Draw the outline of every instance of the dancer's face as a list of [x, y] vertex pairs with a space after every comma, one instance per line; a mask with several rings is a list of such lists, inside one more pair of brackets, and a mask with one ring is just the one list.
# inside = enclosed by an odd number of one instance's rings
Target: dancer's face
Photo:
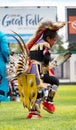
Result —
[[55, 44], [57, 39], [57, 35], [53, 38], [49, 38], [51, 37], [47, 36], [47, 41], [49, 44], [51, 48], [54, 44]]

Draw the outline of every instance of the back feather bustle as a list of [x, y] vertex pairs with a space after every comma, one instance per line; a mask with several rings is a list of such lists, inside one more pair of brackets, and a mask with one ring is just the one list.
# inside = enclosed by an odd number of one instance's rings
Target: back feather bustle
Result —
[[21, 51], [21, 54], [15, 54], [15, 52], [12, 56], [10, 53], [9, 60], [9, 64], [7, 64], [7, 78], [10, 80], [12, 80], [17, 77], [21, 74], [26, 73], [26, 72], [28, 68], [28, 62], [29, 56], [27, 48], [24, 41], [21, 37], [20, 35], [15, 32], [14, 33], [21, 39], [19, 39], [16, 37], [12, 35], [18, 43], [20, 47]]

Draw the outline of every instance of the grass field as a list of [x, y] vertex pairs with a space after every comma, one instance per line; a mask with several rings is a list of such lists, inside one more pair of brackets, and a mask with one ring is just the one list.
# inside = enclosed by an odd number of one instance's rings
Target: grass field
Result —
[[14, 101], [8, 102], [1, 102], [0, 107], [0, 130], [76, 130], [76, 86], [70, 85], [64, 85], [59, 87], [57, 95], [55, 97], [54, 102], [55, 100], [56, 112], [53, 114], [51, 114], [47, 112], [41, 108], [41, 113], [43, 117], [44, 118], [38, 119], [31, 119], [27, 120], [25, 119], [28, 113], [27, 109], [24, 109], [22, 103], [20, 102], [12, 102]]

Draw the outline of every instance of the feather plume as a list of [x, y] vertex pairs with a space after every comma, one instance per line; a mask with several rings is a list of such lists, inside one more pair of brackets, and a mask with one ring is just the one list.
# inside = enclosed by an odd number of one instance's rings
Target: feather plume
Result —
[[53, 22], [49, 19], [44, 19], [38, 24], [35, 34], [36, 37], [41, 31], [42, 30], [45, 28], [45, 29], [49, 28], [49, 29], [57, 31], [61, 28], [67, 24], [67, 22]]
[[15, 33], [18, 37], [17, 39], [17, 37], [12, 35], [12, 36], [18, 43], [22, 52], [21, 54], [16, 54], [10, 55], [9, 60], [9, 64], [7, 66], [7, 74], [8, 74], [7, 78], [10, 80], [14, 79], [14, 78], [19, 76], [21, 74], [26, 73], [26, 72], [28, 68], [28, 62], [29, 56], [27, 48], [24, 41], [20, 35], [13, 31], [11, 32]]
[[12, 80], [17, 77], [21, 74], [26, 73], [26, 72], [28, 68], [28, 61], [26, 57], [26, 55], [25, 57], [23, 53], [21, 54], [17, 55], [19, 54], [14, 54], [12, 57], [10, 54], [9, 60], [9, 64], [7, 64], [7, 78], [10, 80]]
[[24, 53], [24, 51], [23, 47], [21, 43], [15, 36], [11, 35], [18, 43], [20, 47], [22, 53], [23, 51]]
[[21, 48], [24, 53], [28, 55], [26, 56], [29, 56], [29, 54], [26, 44], [20, 35], [13, 31], [12, 32], [14, 33], [20, 38], [21, 42], [18, 42], [20, 41], [16, 38], [15, 38], [20, 45]]

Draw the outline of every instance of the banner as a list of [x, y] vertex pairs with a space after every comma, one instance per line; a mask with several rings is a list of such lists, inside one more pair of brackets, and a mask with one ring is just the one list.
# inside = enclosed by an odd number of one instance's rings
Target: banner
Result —
[[69, 43], [76, 43], [76, 8], [68, 7], [66, 8], [67, 20], [68, 21], [72, 22], [69, 24], [68, 24], [67, 28], [68, 26], [68, 39]]
[[8, 36], [9, 42], [13, 41], [11, 42], [15, 42], [12, 37], [12, 40], [11, 37], [8, 35], [12, 33], [11, 29], [12, 30], [16, 32], [22, 36], [25, 40], [27, 42], [34, 32], [38, 23], [44, 18], [51, 19], [52, 21], [56, 21], [57, 15], [57, 7], [53, 6], [48, 6], [50, 7], [44, 6], [39, 7], [33, 6], [27, 6], [23, 7], [25, 6], [21, 7], [20, 6], [16, 7], [0, 7], [0, 30], [1, 30], [6, 33], [9, 37]]

